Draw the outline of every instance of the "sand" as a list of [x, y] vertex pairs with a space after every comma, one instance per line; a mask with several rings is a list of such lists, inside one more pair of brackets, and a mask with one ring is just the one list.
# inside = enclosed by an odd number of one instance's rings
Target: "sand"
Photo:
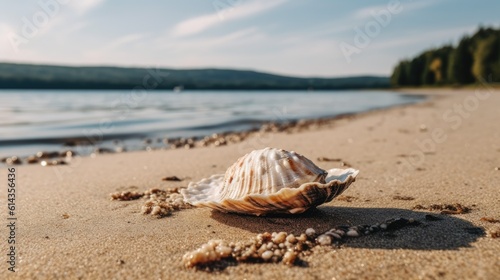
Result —
[[[500, 166], [500, 93], [483, 87], [477, 89], [447, 90], [406, 90], [410, 92], [429, 95], [428, 101], [418, 104], [375, 111], [337, 120], [326, 126], [297, 133], [266, 133], [260, 138], [254, 137], [237, 144], [221, 147], [100, 155], [95, 158], [77, 158], [68, 166], [43, 167], [26, 165], [17, 167], [17, 245], [18, 261], [15, 272], [9, 272], [7, 262], [1, 261], [2, 279], [248, 279], [436, 279], [494, 279], [500, 275], [500, 238], [491, 238], [488, 232], [500, 227], [500, 224], [481, 221], [482, 217], [500, 218], [500, 171], [494, 169]], [[182, 210], [162, 219], [140, 214], [143, 201], [110, 201], [110, 192], [186, 186], [190, 180], [198, 180], [215, 173], [222, 173], [239, 157], [252, 150], [268, 146], [294, 150], [308, 157], [324, 168], [340, 167], [338, 162], [317, 162], [318, 157], [342, 158], [361, 171], [357, 181], [343, 194], [353, 198], [333, 201], [300, 216], [257, 217], [227, 214], [200, 208]], [[230, 241], [243, 241], [265, 231], [285, 231], [298, 234], [313, 226], [318, 232], [340, 224], [370, 224], [394, 217], [414, 218], [423, 222], [422, 226], [405, 228], [390, 234], [380, 234], [348, 240], [340, 247], [316, 247], [309, 256], [302, 257], [303, 266], [290, 267], [280, 264], [238, 264], [213, 273], [184, 268], [181, 259], [184, 254], [215, 238]], [[440, 215], [439, 211], [413, 210], [416, 205], [459, 203], [472, 208], [469, 213], [457, 215]], [[1, 217], [6, 224], [6, 168], [2, 168]], [[7, 228], [2, 226], [2, 253], [5, 261]], [[175, 176], [187, 179], [181, 182], [161, 181], [164, 176]], [[429, 213], [443, 217], [438, 221], [425, 221], [424, 216]], [[465, 103], [464, 115], [453, 112], [454, 107]]]

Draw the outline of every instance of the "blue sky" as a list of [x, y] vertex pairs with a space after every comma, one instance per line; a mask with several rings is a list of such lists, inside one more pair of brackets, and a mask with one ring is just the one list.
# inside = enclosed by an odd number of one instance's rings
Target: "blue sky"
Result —
[[[447, 43], [454, 43], [464, 34], [473, 32], [481, 25], [500, 27], [500, 1], [490, 0], [385, 0], [381, 1], [273, 0], [171, 0], [167, 1], [149, 0], [58, 0], [16, 1], [0, 0], [3, 6], [0, 12], [0, 61], [78, 65], [107, 65], [188, 68], [204, 68], [208, 67], [250, 69], [299, 76], [343, 76], [369, 74], [389, 75], [398, 60], [412, 56], [427, 48], [440, 46]], [[375, 17], [381, 15], [378, 22]]]

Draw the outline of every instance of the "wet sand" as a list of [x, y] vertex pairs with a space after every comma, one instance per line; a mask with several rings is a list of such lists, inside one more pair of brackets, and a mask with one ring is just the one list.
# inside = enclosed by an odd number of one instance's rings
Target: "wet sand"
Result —
[[[17, 167], [17, 272], [10, 273], [6, 262], [2, 262], [1, 274], [10, 279], [210, 279], [372, 279], [377, 278], [436, 279], [495, 279], [500, 273], [500, 238], [491, 238], [491, 231], [500, 230], [500, 224], [480, 219], [486, 217], [500, 219], [500, 121], [500, 96], [497, 91], [482, 87], [477, 89], [449, 90], [408, 90], [409, 93], [427, 94], [432, 97], [424, 103], [371, 112], [333, 121], [316, 129], [294, 133], [265, 133], [228, 146], [117, 154], [73, 159], [69, 165], [44, 167], [26, 165]], [[252, 150], [269, 146], [293, 150], [306, 156], [324, 169], [340, 167], [341, 161], [317, 161], [319, 157], [339, 158], [361, 171], [357, 180], [344, 194], [344, 198], [335, 200], [305, 214], [294, 216], [256, 217], [222, 213], [205, 209], [185, 209], [161, 219], [141, 214], [142, 199], [130, 201], [110, 201], [110, 193], [129, 190], [143, 191], [153, 188], [184, 187], [191, 181], [222, 173], [239, 157]], [[280, 264], [242, 263], [213, 272], [198, 271], [184, 268], [181, 256], [212, 239], [222, 239], [229, 242], [244, 241], [262, 232], [282, 231], [299, 234], [312, 227], [321, 232], [342, 224], [357, 225], [375, 223], [398, 217], [412, 218], [422, 222], [421, 226], [404, 228], [390, 234], [378, 234], [346, 240], [340, 247], [315, 247], [299, 266], [290, 267]], [[430, 205], [456, 203], [471, 208], [467, 214], [441, 215], [439, 210], [430, 210]], [[426, 220], [425, 215], [430, 213], [443, 219], [435, 221]], [[184, 181], [162, 181], [166, 176], [177, 176]], [[6, 182], [7, 170], [2, 168], [0, 178]], [[0, 217], [6, 222], [7, 211], [4, 206]], [[5, 202], [7, 191], [3, 187], [0, 197]], [[9, 234], [3, 226], [2, 237]], [[4, 238], [2, 249], [7, 245]]]

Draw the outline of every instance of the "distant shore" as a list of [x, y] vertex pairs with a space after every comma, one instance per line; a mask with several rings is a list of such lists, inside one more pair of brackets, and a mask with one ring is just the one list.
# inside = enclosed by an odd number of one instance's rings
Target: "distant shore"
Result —
[[326, 78], [320, 77], [297, 77], [247, 70], [207, 68], [199, 69], [143, 68], [133, 67], [99, 66], [69, 66], [5, 63], [0, 63], [0, 89], [47, 89], [111, 90], [117, 89], [134, 91], [155, 90], [173, 90], [177, 91], [188, 90], [320, 90], [389, 88], [389, 77], [373, 76], [331, 77]]
[[[408, 94], [425, 94], [432, 97], [422, 103], [379, 110], [333, 120], [301, 130], [259, 132], [231, 145], [185, 149], [141, 151], [91, 157], [75, 157], [69, 165], [44, 167], [37, 165], [16, 166], [17, 183], [22, 189], [17, 199], [19, 228], [17, 273], [7, 273], [7, 263], [2, 274], [8, 279], [88, 278], [92, 279], [129, 278], [154, 279], [250, 279], [254, 278], [291, 279], [381, 279], [442, 279], [494, 279], [500, 274], [499, 259], [500, 244], [495, 236], [500, 235], [498, 192], [500, 181], [500, 138], [498, 123], [499, 93], [486, 88], [449, 90], [409, 90]], [[110, 193], [186, 187], [189, 182], [222, 173], [242, 155], [267, 146], [293, 150], [307, 157], [324, 169], [352, 167], [361, 170], [357, 180], [337, 199], [303, 215], [256, 217], [222, 213], [202, 208], [182, 209], [165, 218], [158, 219], [140, 212], [145, 200], [111, 201]], [[319, 246], [300, 257], [301, 262], [293, 266], [269, 263], [237, 263], [209, 272], [185, 268], [181, 258], [186, 252], [194, 250], [213, 238], [235, 243], [250, 240], [259, 233], [283, 231], [298, 234], [311, 227], [321, 232], [342, 225], [369, 225], [388, 219], [398, 217], [416, 220], [418, 225], [401, 229], [389, 234], [379, 234], [347, 240], [335, 246]], [[440, 211], [458, 205], [465, 211]], [[172, 175], [180, 180], [161, 180]], [[0, 193], [0, 199], [6, 199], [6, 191]], [[7, 218], [4, 210], [1, 217]]]

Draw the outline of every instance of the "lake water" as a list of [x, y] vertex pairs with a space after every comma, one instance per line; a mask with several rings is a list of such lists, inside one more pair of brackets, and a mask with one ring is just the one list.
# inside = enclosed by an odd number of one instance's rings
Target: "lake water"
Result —
[[130, 91], [67, 91], [2, 90], [0, 94], [0, 156], [18, 155], [23, 156], [35, 153], [41, 150], [61, 150], [62, 144], [71, 139], [76, 140], [81, 139], [104, 140], [99, 145], [108, 146], [117, 139], [129, 149], [141, 149], [143, 138], [187, 137], [208, 135], [219, 132], [245, 130], [260, 127], [264, 122], [271, 121], [281, 122], [292, 120], [331, 117], [342, 114], [359, 112], [421, 101], [422, 97], [405, 95], [387, 91], [319, 91], [315, 92], [303, 91], [186, 91], [178, 93], [170, 91], [154, 91], [141, 93]]

